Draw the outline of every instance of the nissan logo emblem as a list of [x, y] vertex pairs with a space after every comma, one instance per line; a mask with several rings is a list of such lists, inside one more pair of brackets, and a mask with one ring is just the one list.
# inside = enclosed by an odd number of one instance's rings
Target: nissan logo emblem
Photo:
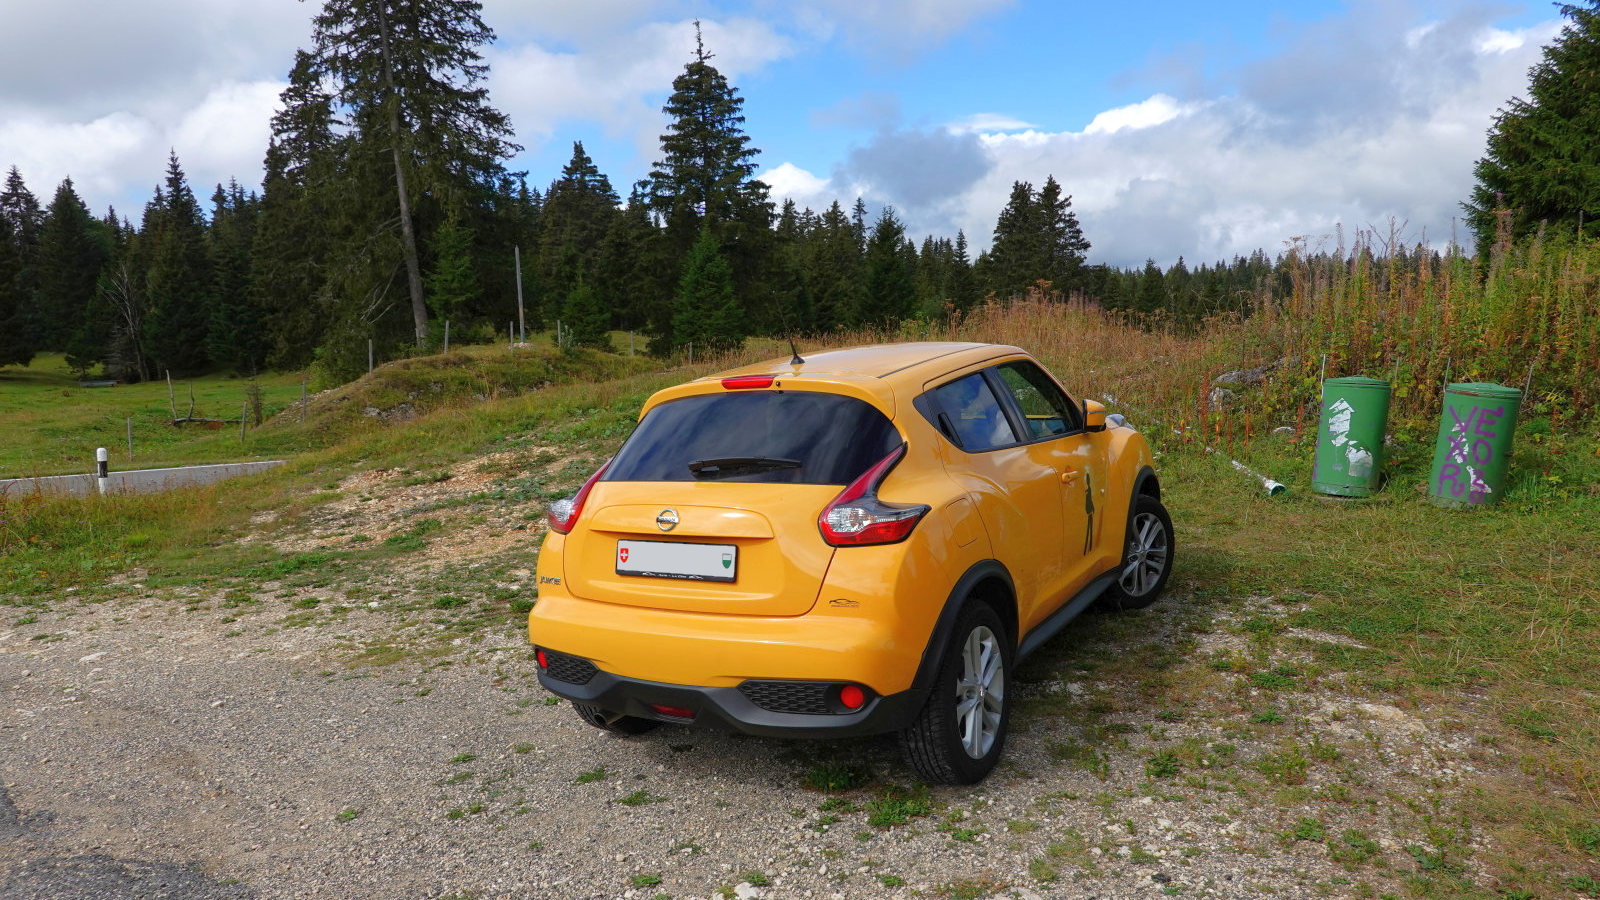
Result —
[[656, 518], [656, 523], [662, 531], [670, 531], [676, 527], [679, 523], [679, 517], [675, 510], [669, 508], [663, 510]]

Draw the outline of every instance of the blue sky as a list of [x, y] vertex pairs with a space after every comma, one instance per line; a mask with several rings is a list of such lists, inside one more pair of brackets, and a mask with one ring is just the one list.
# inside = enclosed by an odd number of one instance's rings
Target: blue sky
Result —
[[[1447, 240], [1494, 110], [1526, 87], [1526, 71], [1560, 27], [1554, 7], [1543, 3], [1347, 2], [1078, 3], [1023, 0], [744, 0], [485, 0], [484, 17], [501, 37], [487, 52], [492, 103], [508, 113], [526, 151], [511, 163], [541, 187], [556, 176], [579, 139], [621, 191], [648, 171], [663, 123], [660, 108], [693, 45], [692, 19], [703, 20], [707, 46], [746, 100], [747, 128], [773, 192], [819, 209], [833, 199], [893, 205], [914, 235], [965, 232], [982, 249], [1013, 181], [1056, 177], [1073, 197], [1096, 261], [1118, 265], [1214, 259], [1295, 240], [1331, 244], [1365, 230], [1438, 244]], [[314, 4], [282, 0], [150, 0], [136, 5], [78, 0], [0, 0], [0, 82], [0, 166], [16, 164], [42, 201], [67, 174], [97, 213], [111, 203], [134, 218], [160, 176], [168, 148], [176, 149], [199, 194], [229, 176], [258, 185], [267, 125], [295, 47], [305, 45]]]

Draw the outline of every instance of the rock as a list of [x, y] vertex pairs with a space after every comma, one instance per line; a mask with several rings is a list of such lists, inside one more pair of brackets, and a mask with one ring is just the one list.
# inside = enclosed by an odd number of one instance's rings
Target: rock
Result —
[[1236, 392], [1224, 387], [1214, 387], [1208, 395], [1208, 401], [1213, 408], [1226, 409], [1232, 406], [1238, 396]]
[[225, 701], [220, 699], [213, 701], [209, 706], [214, 709], [223, 707], [225, 705]]
[[760, 889], [747, 882], [741, 882], [735, 886], [734, 891], [735, 895], [738, 900], [754, 900], [763, 896]]
[[80, 658], [79, 663], [90, 663], [101, 659], [107, 655], [109, 651], [100, 651], [98, 652], [89, 654]]
[[1266, 380], [1267, 374], [1274, 366], [1269, 365], [1250, 369], [1237, 370], [1226, 372], [1216, 377], [1212, 382], [1212, 386], [1227, 385], [1237, 385], [1241, 386], [1259, 383]]
[[1273, 429], [1271, 433], [1275, 436], [1293, 436], [1295, 433], [1295, 429], [1290, 426], [1280, 426]]

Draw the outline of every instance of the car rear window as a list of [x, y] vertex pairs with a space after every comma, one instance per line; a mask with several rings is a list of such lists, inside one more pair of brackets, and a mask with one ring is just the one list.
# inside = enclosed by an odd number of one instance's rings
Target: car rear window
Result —
[[852, 482], [904, 440], [887, 417], [869, 404], [851, 397], [816, 392], [766, 390], [692, 396], [659, 405], [646, 414], [603, 475], [604, 481], [719, 481], [843, 485]]

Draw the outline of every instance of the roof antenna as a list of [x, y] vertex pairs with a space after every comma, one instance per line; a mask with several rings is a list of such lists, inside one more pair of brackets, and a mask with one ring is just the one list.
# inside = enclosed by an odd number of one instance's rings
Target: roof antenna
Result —
[[799, 354], [794, 341], [791, 337], [789, 341], [793, 355], [789, 365], [796, 366], [800, 366], [806, 362]]

